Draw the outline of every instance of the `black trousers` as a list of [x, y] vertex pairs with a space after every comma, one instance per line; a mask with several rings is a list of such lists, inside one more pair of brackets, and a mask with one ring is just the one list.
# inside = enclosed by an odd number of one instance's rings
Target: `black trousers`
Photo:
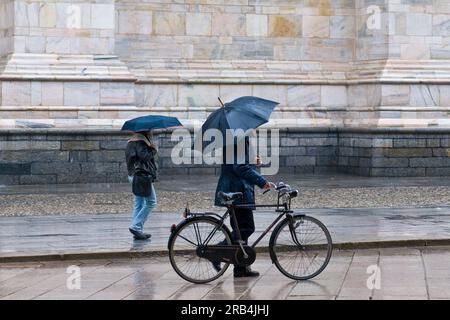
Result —
[[[235, 213], [237, 222], [241, 235], [243, 241], [248, 242], [249, 237], [253, 234], [255, 230], [255, 226], [253, 213], [253, 209], [243, 208], [235, 209]], [[233, 217], [230, 221], [232, 229], [233, 229], [232, 234], [233, 238], [232, 240], [236, 243], [238, 239], [237, 230]]]

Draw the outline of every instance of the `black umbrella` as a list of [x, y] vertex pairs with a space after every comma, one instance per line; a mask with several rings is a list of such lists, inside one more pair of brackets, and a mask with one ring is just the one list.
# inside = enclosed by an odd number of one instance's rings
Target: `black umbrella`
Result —
[[154, 129], [164, 129], [166, 128], [182, 126], [179, 120], [175, 117], [164, 116], [158, 115], [147, 115], [149, 116], [144, 116], [132, 119], [125, 122], [121, 130], [124, 131], [130, 131], [134, 132], [147, 131]]
[[219, 109], [210, 114], [202, 126], [202, 135], [209, 129], [218, 129], [221, 133], [226, 145], [234, 144], [234, 136], [231, 142], [226, 139], [226, 131], [230, 129], [236, 130], [239, 129], [246, 131], [250, 129], [254, 129], [269, 121], [270, 116], [274, 109], [279, 103], [274, 101], [264, 99], [252, 96], [244, 96], [225, 104]]

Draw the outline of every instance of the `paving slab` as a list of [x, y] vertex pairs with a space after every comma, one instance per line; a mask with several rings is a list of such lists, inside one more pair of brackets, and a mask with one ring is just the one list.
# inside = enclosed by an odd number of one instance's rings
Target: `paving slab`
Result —
[[[1, 217], [0, 222], [0, 261], [6, 261], [5, 258], [50, 255], [58, 256], [82, 254], [133, 253], [137, 254], [149, 252], [166, 253], [171, 224], [179, 224], [182, 219], [180, 214], [155, 213], [147, 224], [147, 231], [153, 235], [151, 241], [134, 241], [128, 231], [130, 216], [126, 214], [108, 214], [96, 216], [60, 216], [44, 217], [40, 216], [26, 217]], [[356, 243], [369, 244], [374, 242], [378, 245], [400, 245], [404, 244], [417, 245], [435, 242], [443, 244], [450, 239], [450, 206], [440, 208], [385, 208], [369, 209], [365, 208], [339, 209], [307, 209], [298, 211], [318, 218], [329, 228], [334, 243], [347, 245]], [[255, 240], [276, 217], [275, 213], [267, 211], [255, 212], [256, 231], [250, 240]], [[262, 247], [268, 246], [269, 236], [260, 243]]]
[[[120, 300], [148, 299], [245, 300], [261, 299], [272, 300], [327, 300], [331, 299], [354, 300], [381, 299], [385, 300], [400, 299], [422, 300], [431, 299], [450, 299], [449, 285], [450, 275], [441, 273], [442, 270], [448, 270], [450, 253], [450, 246], [429, 247], [385, 249], [339, 250], [335, 252], [328, 267], [314, 279], [297, 282], [283, 276], [270, 261], [269, 254], [259, 254], [253, 268], [261, 273], [260, 277], [248, 279], [234, 279], [231, 268], [220, 279], [207, 284], [197, 285], [182, 280], [172, 269], [167, 257], [147, 257], [136, 259], [125, 258], [51, 262], [47, 261], [0, 264], [0, 299], [38, 300], [49, 299], [97, 299]], [[67, 288], [67, 268], [74, 265], [80, 266], [80, 289]], [[380, 287], [372, 288], [366, 285], [371, 273], [366, 271], [372, 264], [380, 268]], [[402, 274], [405, 267], [402, 257], [414, 265], [407, 271], [408, 278], [393, 276]], [[422, 256], [424, 263], [419, 263]]]

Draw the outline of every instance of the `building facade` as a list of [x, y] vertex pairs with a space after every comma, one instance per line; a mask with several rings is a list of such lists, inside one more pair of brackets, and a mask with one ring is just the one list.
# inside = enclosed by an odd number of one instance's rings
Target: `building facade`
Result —
[[[124, 137], [113, 134], [126, 119], [150, 113], [176, 115], [187, 127], [201, 124], [208, 114], [219, 106], [217, 96], [225, 102], [244, 95], [253, 95], [281, 102], [268, 126], [282, 130], [282, 147], [290, 150], [283, 154], [281, 163], [285, 170], [312, 173], [333, 170], [370, 175], [413, 176], [450, 174], [450, 0], [70, 0], [0, 0], [0, 183], [45, 183], [62, 182], [58, 175], [50, 173], [51, 163], [60, 165], [61, 176], [76, 169], [79, 179], [68, 179], [63, 182], [89, 181], [88, 173], [97, 172], [108, 180], [107, 170], [116, 170], [119, 174], [117, 180], [122, 181], [124, 172], [119, 159]], [[161, 165], [172, 172], [216, 172], [213, 167], [172, 168], [167, 150]], [[160, 136], [161, 144], [170, 145], [169, 136]], [[119, 142], [107, 142], [114, 135]]]

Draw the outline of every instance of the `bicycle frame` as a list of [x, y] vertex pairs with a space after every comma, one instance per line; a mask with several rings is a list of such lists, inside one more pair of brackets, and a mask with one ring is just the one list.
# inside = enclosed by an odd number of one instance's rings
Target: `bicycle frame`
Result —
[[[278, 198], [278, 203], [276, 204], [257, 205], [249, 204], [234, 205], [232, 204], [227, 206], [227, 210], [223, 216], [213, 213], [189, 213], [188, 215], [198, 216], [201, 215], [216, 216], [221, 223], [213, 229], [204, 242], [199, 237], [196, 229], [195, 228], [197, 240], [204, 246], [207, 245], [217, 231], [222, 228], [229, 214], [233, 220], [235, 227], [236, 234], [238, 239], [235, 239], [240, 243], [242, 243], [242, 238], [240, 230], [237, 221], [235, 209], [248, 208], [254, 209], [257, 208], [278, 208], [274, 211], [280, 213], [276, 218], [265, 230], [251, 246], [254, 249], [257, 245], [271, 230], [282, 218], [288, 214], [294, 212], [290, 208], [290, 201], [287, 203], [280, 204]], [[296, 238], [295, 231], [293, 237], [295, 242], [299, 242]]]

